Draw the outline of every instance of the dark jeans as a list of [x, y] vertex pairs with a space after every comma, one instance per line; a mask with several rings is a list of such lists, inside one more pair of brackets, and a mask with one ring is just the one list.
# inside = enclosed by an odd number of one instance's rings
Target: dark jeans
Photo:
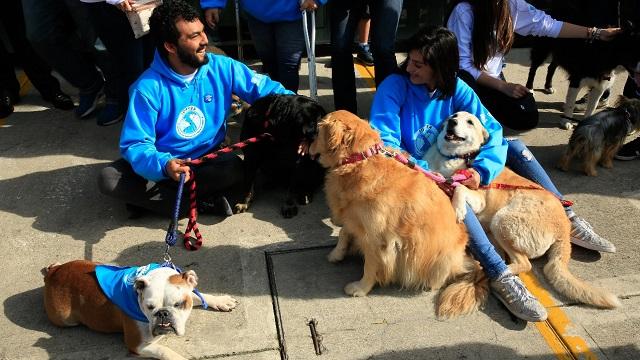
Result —
[[[164, 180], [156, 183], [145, 179], [134, 172], [130, 164], [125, 159], [119, 159], [103, 169], [98, 177], [98, 185], [101, 193], [121, 200], [125, 202], [165, 216], [172, 217], [176, 199], [178, 183], [172, 180]], [[244, 172], [242, 160], [236, 154], [230, 153], [225, 153], [218, 157], [194, 168], [196, 184], [197, 201], [207, 200], [223, 195], [233, 199], [236, 194], [234, 190], [242, 184]], [[189, 187], [185, 184], [179, 216], [184, 217], [188, 214], [189, 206]]]
[[352, 50], [353, 42], [357, 26], [363, 15], [368, 3], [371, 19], [371, 46], [375, 68], [375, 81], [377, 86], [389, 75], [397, 71], [397, 64], [395, 56], [395, 45], [396, 33], [403, 1], [399, 0], [379, 0], [375, 1], [355, 0], [342, 0], [329, 2], [331, 38], [332, 83], [334, 94], [334, 102], [336, 110], [341, 109], [347, 110], [353, 113], [357, 113], [356, 89]]
[[89, 54], [92, 52], [95, 39], [95, 33], [85, 8], [79, 0], [22, 0], [26, 27], [26, 35], [33, 47], [40, 55], [44, 59], [70, 83], [75, 87], [79, 89], [81, 94], [93, 92], [102, 85], [101, 75], [98, 71]]
[[[44, 99], [51, 100], [56, 93], [60, 92], [60, 85], [57, 79], [51, 75], [51, 68], [34, 50], [28, 41], [25, 35], [26, 34], [23, 11], [20, 0], [6, 0], [3, 4], [3, 9], [0, 13], [0, 22], [6, 31], [6, 34], [13, 50], [14, 55], [18, 65], [22, 66], [25, 73], [33, 85], [41, 94]], [[17, 99], [19, 94], [20, 85], [15, 75], [14, 66], [12, 62], [8, 51], [5, 47], [4, 43], [0, 40], [0, 89], [8, 91], [11, 95]]]
[[302, 55], [305, 48], [304, 32], [302, 26], [302, 18], [296, 21], [284, 22], [265, 23], [246, 13], [247, 18], [247, 22], [257, 53], [263, 64], [263, 72], [267, 73], [271, 79], [278, 81], [287, 89], [297, 93], [299, 86], [299, 72]]
[[108, 100], [118, 102], [125, 110], [128, 104], [128, 89], [148, 66], [153, 58], [154, 46], [150, 34], [136, 40], [126, 15], [116, 7], [105, 2], [96, 3], [83, 3], [87, 9], [92, 23], [98, 36], [105, 46], [113, 61], [113, 65], [108, 73], [108, 89], [106, 89]]
[[538, 124], [539, 116], [537, 105], [533, 94], [529, 93], [518, 99], [510, 97], [497, 90], [478, 84], [471, 74], [463, 70], [460, 70], [458, 76], [464, 81], [476, 92], [482, 103], [493, 116], [499, 122], [505, 127], [517, 130], [527, 130], [535, 128]]

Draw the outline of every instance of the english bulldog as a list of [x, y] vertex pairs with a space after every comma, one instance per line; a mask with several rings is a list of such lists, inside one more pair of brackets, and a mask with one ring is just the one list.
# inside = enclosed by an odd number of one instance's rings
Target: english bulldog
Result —
[[157, 342], [163, 335], [173, 333], [179, 336], [184, 336], [186, 322], [193, 306], [204, 306], [219, 311], [230, 311], [238, 305], [236, 300], [227, 295], [215, 296], [194, 292], [198, 279], [196, 274], [192, 269], [182, 273], [171, 267], [163, 267], [158, 264], [151, 264], [140, 267], [117, 267], [84, 260], [76, 260], [62, 264], [53, 264], [42, 270], [45, 276], [44, 299], [46, 312], [50, 321], [57, 326], [66, 327], [82, 324], [93, 330], [104, 332], [123, 332], [125, 344], [130, 352], [136, 355], [160, 359], [185, 359], [181, 355]]

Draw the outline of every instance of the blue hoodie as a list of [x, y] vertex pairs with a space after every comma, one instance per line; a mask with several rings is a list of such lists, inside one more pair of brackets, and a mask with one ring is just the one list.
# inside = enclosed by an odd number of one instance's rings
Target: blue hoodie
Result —
[[251, 104], [260, 97], [274, 93], [281, 94], [294, 94], [279, 83], [253, 71], [243, 64], [228, 57], [208, 54], [209, 62], [199, 68], [191, 82], [185, 82], [156, 51], [152, 64], [130, 88], [130, 99], [129, 106], [120, 137], [120, 153], [130, 163], [137, 174], [151, 181], [159, 181], [167, 178], [164, 171], [166, 163], [172, 158], [195, 159], [206, 154], [223, 141], [226, 133], [225, 118], [232, 102], [232, 92]]
[[472, 165], [481, 177], [481, 184], [485, 185], [492, 181], [502, 170], [505, 164], [508, 145], [503, 136], [502, 127], [481, 103], [474, 91], [463, 81], [457, 78], [456, 89], [454, 95], [443, 100], [438, 98], [439, 89], [431, 97], [425, 85], [414, 85], [407, 76], [396, 74], [389, 76], [380, 84], [374, 97], [370, 117], [370, 123], [372, 127], [380, 132], [383, 141], [386, 145], [407, 151], [419, 166], [428, 169], [429, 165], [422, 159], [429, 148], [435, 143], [444, 121], [452, 114], [459, 111], [466, 111], [478, 117], [488, 132], [490, 137], [480, 150]]
[[[241, 8], [255, 18], [265, 23], [270, 23], [284, 21], [294, 21], [301, 18], [300, 4], [300, 0], [241, 0]], [[226, 4], [227, 0], [201, 0], [200, 2], [202, 9], [215, 8], [224, 8]], [[316, 4], [322, 5], [326, 4], [327, 0], [315, 0]]]

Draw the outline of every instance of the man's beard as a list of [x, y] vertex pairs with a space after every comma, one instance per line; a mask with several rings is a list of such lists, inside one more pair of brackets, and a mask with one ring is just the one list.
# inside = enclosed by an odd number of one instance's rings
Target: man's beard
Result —
[[200, 60], [197, 56], [197, 54], [190, 53], [184, 50], [182, 47], [178, 46], [177, 49], [177, 54], [180, 61], [189, 66], [196, 69], [208, 63], [209, 59], [205, 52], [204, 59]]

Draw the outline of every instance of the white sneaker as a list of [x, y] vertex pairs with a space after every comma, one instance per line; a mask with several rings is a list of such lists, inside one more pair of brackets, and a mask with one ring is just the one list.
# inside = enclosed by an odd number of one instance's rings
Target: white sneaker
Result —
[[570, 218], [572, 227], [571, 230], [571, 242], [581, 247], [597, 251], [603, 252], [616, 253], [616, 248], [614, 244], [595, 233], [591, 225], [585, 220], [577, 216]]
[[494, 295], [503, 303], [512, 314], [523, 320], [533, 322], [539, 322], [547, 320], [547, 312], [545, 308], [526, 288], [519, 277], [515, 275], [507, 269], [499, 278], [491, 282], [490, 285]]

